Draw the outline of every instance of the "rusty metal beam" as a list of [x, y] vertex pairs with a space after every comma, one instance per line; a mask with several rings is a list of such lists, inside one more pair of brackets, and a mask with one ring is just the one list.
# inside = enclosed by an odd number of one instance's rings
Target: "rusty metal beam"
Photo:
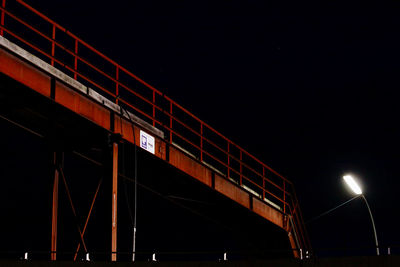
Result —
[[112, 177], [112, 231], [111, 252], [111, 260], [116, 262], [117, 258], [117, 204], [118, 182], [118, 145], [117, 143], [113, 143], [113, 156]]
[[59, 160], [57, 157], [59, 156], [57, 152], [54, 152], [53, 156], [54, 176], [53, 190], [52, 203], [52, 221], [51, 242], [51, 259], [52, 261], [56, 260], [57, 250], [57, 231], [58, 209], [58, 199], [59, 177], [59, 172], [57, 167]]

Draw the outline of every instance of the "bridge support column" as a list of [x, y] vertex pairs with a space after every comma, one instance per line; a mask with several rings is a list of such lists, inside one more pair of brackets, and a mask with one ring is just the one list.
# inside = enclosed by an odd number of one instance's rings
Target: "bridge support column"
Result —
[[52, 160], [53, 161], [54, 173], [53, 191], [52, 202], [52, 222], [51, 243], [51, 260], [56, 260], [57, 252], [57, 233], [58, 211], [58, 201], [59, 179], [59, 175], [58, 166], [60, 163], [62, 159], [62, 154], [59, 152], [54, 152]]
[[114, 142], [113, 141], [112, 148], [113, 156], [112, 177], [112, 231], [111, 258], [112, 262], [117, 260], [117, 208], [118, 178], [118, 143]]

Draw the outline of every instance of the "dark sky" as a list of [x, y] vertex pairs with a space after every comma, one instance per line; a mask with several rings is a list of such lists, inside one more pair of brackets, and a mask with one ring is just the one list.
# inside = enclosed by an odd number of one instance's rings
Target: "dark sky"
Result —
[[[342, 182], [342, 175], [350, 171], [359, 178], [375, 217], [379, 240], [382, 245], [400, 245], [400, 233], [396, 231], [399, 219], [397, 201], [400, 149], [398, 116], [399, 112], [398, 99], [400, 60], [399, 3], [360, 4], [344, 2], [319, 4], [302, 2], [295, 4], [278, 1], [267, 4], [263, 1], [91, 1], [26, 1], [178, 102], [218, 130], [294, 182], [305, 219], [309, 219], [351, 197]], [[373, 235], [366, 207], [359, 198], [336, 212], [307, 225], [314, 248], [373, 246]]]

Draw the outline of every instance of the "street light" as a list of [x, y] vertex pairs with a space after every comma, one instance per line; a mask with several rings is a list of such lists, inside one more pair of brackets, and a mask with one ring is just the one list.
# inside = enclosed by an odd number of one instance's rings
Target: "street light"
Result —
[[377, 255], [379, 256], [379, 249], [377, 235], [374, 221], [371, 210], [366, 198], [362, 192], [361, 188], [360, 187], [351, 175], [344, 175], [343, 178], [352, 191], [357, 195], [361, 195], [361, 196], [364, 200], [368, 209], [370, 216], [373, 228], [375, 240], [376, 248]]
[[362, 193], [362, 191], [358, 184], [356, 182], [351, 175], [345, 175], [343, 177], [346, 183], [356, 195], [361, 195]]

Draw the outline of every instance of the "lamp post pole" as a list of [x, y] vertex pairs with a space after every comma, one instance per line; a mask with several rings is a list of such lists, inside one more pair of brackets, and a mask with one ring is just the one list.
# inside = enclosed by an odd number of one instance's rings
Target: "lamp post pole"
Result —
[[373, 228], [375, 241], [376, 251], [376, 252], [378, 256], [380, 255], [379, 250], [379, 248], [377, 236], [376, 229], [372, 213], [369, 205], [366, 198], [362, 192], [361, 188], [359, 186], [352, 176], [350, 175], [345, 175], [343, 177], [346, 183], [355, 194], [361, 196], [363, 199], [364, 200], [369, 212]]
[[367, 207], [369, 212], [373, 228], [375, 241], [376, 248], [376, 252], [379, 257], [380, 254], [378, 242], [377, 236], [376, 229], [372, 213], [369, 205], [365, 196], [363, 194], [361, 195], [366, 204]]

